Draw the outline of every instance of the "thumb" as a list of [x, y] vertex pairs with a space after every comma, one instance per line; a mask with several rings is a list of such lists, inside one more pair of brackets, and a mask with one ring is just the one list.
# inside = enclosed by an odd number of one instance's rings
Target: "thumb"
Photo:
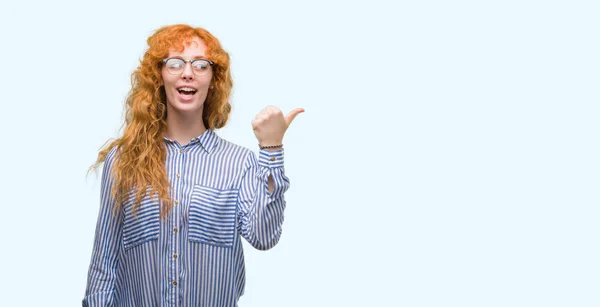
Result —
[[285, 117], [286, 124], [289, 126], [295, 117], [299, 114], [305, 111], [304, 110], [303, 108], [296, 108], [288, 113]]

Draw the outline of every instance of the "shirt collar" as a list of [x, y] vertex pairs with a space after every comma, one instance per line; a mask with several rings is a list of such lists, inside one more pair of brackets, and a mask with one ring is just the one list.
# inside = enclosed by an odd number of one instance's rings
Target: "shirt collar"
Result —
[[[193, 138], [190, 142], [189, 146], [194, 146], [198, 144], [208, 153], [210, 154], [218, 143], [219, 138], [216, 134], [212, 129], [206, 129], [203, 133], [198, 136]], [[164, 139], [170, 142], [174, 142], [174, 141], [165, 136]]]
[[207, 153], [211, 153], [214, 149], [218, 142], [218, 137], [215, 132], [211, 129], [207, 129], [206, 131], [199, 136], [193, 139], [192, 141], [198, 141], [202, 146]]

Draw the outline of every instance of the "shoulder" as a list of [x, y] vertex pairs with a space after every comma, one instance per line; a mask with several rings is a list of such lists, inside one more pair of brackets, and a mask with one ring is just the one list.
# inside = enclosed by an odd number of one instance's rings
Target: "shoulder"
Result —
[[117, 153], [118, 146], [113, 146], [107, 154], [105, 163], [106, 162], [108, 162], [112, 163], [115, 159], [115, 157]]
[[109, 151], [106, 156], [104, 162], [103, 168], [104, 170], [111, 171], [113, 167], [117, 158], [118, 152], [118, 146], [113, 146]]
[[104, 160], [102, 166], [102, 175], [103, 181], [112, 180], [114, 173], [113, 167], [115, 163], [118, 150], [118, 146], [114, 146], [107, 152]]
[[244, 161], [250, 158], [254, 154], [253, 151], [248, 148], [234, 143], [218, 136], [219, 141], [218, 143], [217, 150], [218, 154], [227, 156], [231, 159], [236, 160], [240, 160]]
[[109, 151], [106, 156], [104, 163], [104, 168], [111, 168], [117, 158], [118, 146], [113, 146]]

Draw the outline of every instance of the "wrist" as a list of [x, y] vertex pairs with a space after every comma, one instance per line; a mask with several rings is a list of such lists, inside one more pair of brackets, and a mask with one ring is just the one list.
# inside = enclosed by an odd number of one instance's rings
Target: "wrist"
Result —
[[260, 143], [258, 145], [261, 150], [266, 149], [266, 150], [275, 151], [280, 150], [283, 148], [283, 144], [280, 143], [278, 144], [271, 145], [267, 143], [268, 144], [264, 144]]
[[271, 140], [258, 140], [259, 146], [272, 146], [281, 145], [283, 141], [282, 139], [273, 139]]

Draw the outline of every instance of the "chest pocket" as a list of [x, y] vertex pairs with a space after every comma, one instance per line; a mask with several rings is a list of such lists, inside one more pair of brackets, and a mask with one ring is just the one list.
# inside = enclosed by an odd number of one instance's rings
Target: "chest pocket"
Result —
[[188, 238], [190, 241], [223, 247], [232, 247], [235, 234], [236, 214], [236, 207], [238, 191], [233, 189], [227, 190], [223, 190], [199, 185], [195, 185], [192, 193], [189, 210], [189, 217]]
[[137, 209], [134, 215], [132, 211], [133, 205], [135, 201], [135, 197], [130, 197], [129, 200], [124, 203], [124, 214], [123, 239], [124, 250], [127, 250], [147, 242], [158, 239], [160, 227], [160, 205], [157, 198], [151, 199], [147, 196], [141, 200], [141, 204]]

